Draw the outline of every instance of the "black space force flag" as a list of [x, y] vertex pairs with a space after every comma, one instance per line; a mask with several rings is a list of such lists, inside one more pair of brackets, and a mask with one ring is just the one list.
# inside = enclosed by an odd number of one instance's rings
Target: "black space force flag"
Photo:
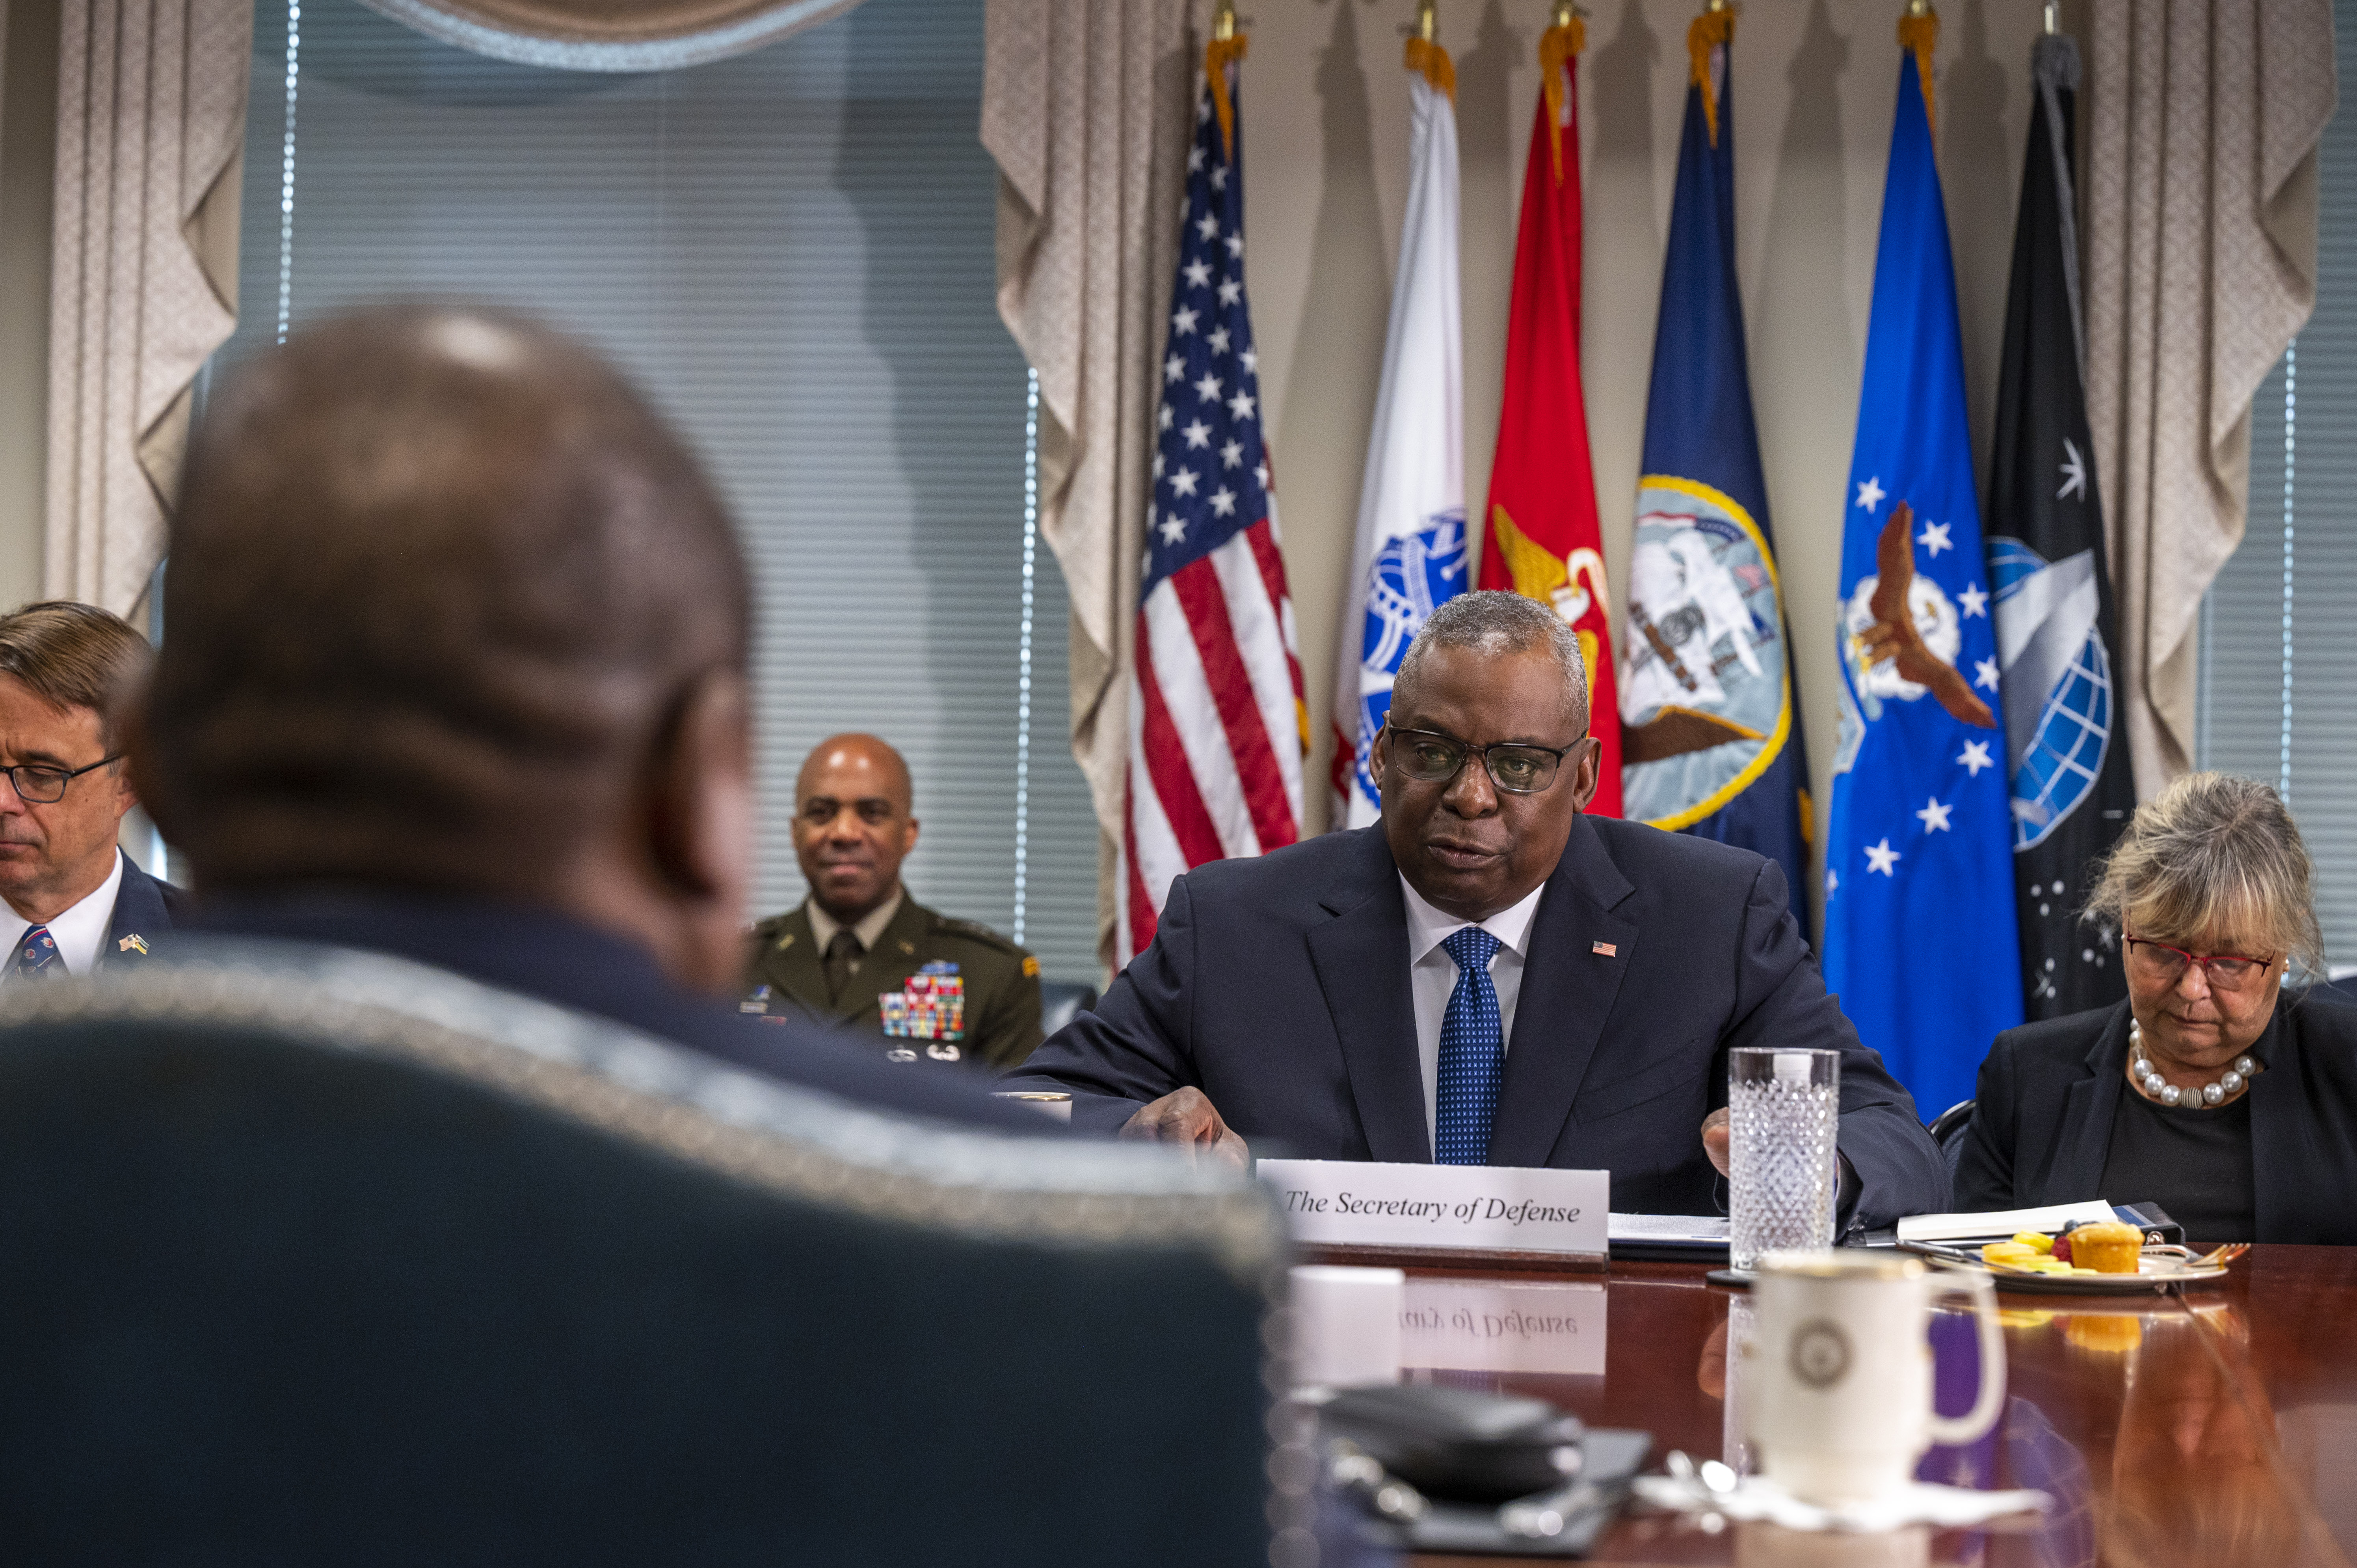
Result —
[[2126, 994], [2117, 932], [2078, 921], [2095, 862], [2116, 840], [2136, 805], [2114, 661], [2116, 618], [2105, 563], [2101, 506], [2085, 410], [2072, 166], [2074, 101], [2081, 66], [2073, 39], [2047, 35], [2033, 48], [2033, 101], [2007, 302], [1986, 538], [2002, 672], [2026, 1016], [2041, 1019], [2111, 1004]]

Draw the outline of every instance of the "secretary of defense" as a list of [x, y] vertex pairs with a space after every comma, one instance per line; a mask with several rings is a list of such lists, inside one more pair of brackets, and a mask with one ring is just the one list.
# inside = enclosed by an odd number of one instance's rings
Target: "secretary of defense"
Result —
[[1842, 1051], [1838, 1149], [1845, 1221], [1870, 1228], [1947, 1204], [1945, 1166], [1907, 1093], [1860, 1040], [1824, 988], [1774, 861], [1717, 843], [1582, 812], [1596, 789], [1598, 744], [1588, 737], [1586, 671], [1574, 636], [1548, 608], [1512, 593], [1479, 592], [1450, 598], [1427, 619], [1398, 671], [1388, 721], [1371, 755], [1383, 801], [1379, 824], [1194, 870], [1172, 883], [1153, 944], [1117, 978], [1102, 1004], [1049, 1039], [1008, 1086], [1070, 1090], [1075, 1122], [1243, 1162], [1253, 1140], [1269, 1153], [1319, 1159], [1606, 1169], [1615, 1211], [1709, 1214], [1721, 1207], [1728, 1049], [1749, 1046]]

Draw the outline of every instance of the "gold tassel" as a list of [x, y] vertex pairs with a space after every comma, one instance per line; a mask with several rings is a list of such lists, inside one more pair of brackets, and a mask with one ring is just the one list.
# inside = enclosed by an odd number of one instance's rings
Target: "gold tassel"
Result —
[[1204, 67], [1227, 158], [1232, 162], [1234, 111], [1227, 70], [1231, 64], [1240, 62], [1246, 57], [1248, 39], [1243, 33], [1224, 38], [1214, 38], [1206, 47]]
[[1406, 41], [1405, 62], [1407, 68], [1421, 74], [1432, 87], [1447, 94], [1453, 104], [1456, 91], [1456, 75], [1453, 63], [1447, 50], [1437, 42], [1412, 36]]
[[1539, 54], [1550, 134], [1551, 161], [1554, 181], [1559, 186], [1563, 180], [1562, 134], [1567, 94], [1566, 78], [1586, 44], [1584, 22], [1575, 14], [1566, 24], [1549, 27], [1540, 38]]
[[1902, 48], [1912, 50], [1916, 60], [1928, 124], [1936, 126], [1933, 112], [1933, 78], [1932, 58], [1939, 29], [1939, 17], [1926, 6], [1921, 13], [1911, 11], [1900, 18], [1898, 28], [1898, 41]]
[[1731, 7], [1707, 9], [1690, 25], [1687, 39], [1690, 60], [1690, 80], [1700, 91], [1710, 144], [1715, 148], [1718, 143], [1717, 96], [1711, 76], [1710, 58], [1713, 48], [1731, 45], [1736, 15]]

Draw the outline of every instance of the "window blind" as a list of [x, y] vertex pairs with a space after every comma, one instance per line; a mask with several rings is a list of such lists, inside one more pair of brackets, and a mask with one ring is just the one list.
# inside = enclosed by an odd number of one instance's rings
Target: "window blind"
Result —
[[[2319, 297], [2313, 317], [2254, 399], [2249, 518], [2244, 540], [2214, 584], [2204, 607], [2197, 751], [2200, 766], [2258, 778], [2283, 788], [2318, 868], [2318, 904], [2330, 961], [2338, 972], [2357, 961], [2357, 726], [2349, 722], [2349, 693], [2357, 691], [2357, 119], [2345, 102], [2325, 131], [2320, 155]], [[2337, 6], [2336, 46], [2341, 59], [2357, 57], [2357, 7]]]
[[[349, 0], [303, 0], [290, 90], [288, 5], [261, 0], [248, 123], [240, 328], [222, 354], [231, 361], [274, 341], [283, 306], [293, 322], [385, 295], [450, 294], [523, 307], [593, 342], [622, 364], [699, 447], [735, 509], [756, 577], [760, 811], [754, 916], [786, 908], [804, 896], [789, 838], [794, 770], [813, 742], [840, 729], [879, 732], [909, 757], [923, 832], [904, 878], [920, 902], [1010, 932], [1017, 918], [1018, 650], [1024, 598], [1026, 367], [995, 312], [995, 171], [977, 137], [984, 8], [966, 0], [879, 0], [753, 54], [687, 70], [635, 76], [572, 74], [490, 60], [426, 38]], [[1095, 979], [1095, 823], [1065, 737], [1067, 599], [1051, 554], [1036, 550], [1023, 933], [1051, 978]]]

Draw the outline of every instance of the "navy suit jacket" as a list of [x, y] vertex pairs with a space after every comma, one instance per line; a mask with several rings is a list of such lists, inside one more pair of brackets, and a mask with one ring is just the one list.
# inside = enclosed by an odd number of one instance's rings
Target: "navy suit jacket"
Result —
[[207, 897], [169, 946], [177, 957], [189, 955], [209, 935], [293, 941], [386, 953], [462, 973], [473, 980], [606, 1018], [771, 1077], [896, 1111], [1031, 1136], [1062, 1137], [1065, 1131], [1028, 1107], [991, 1099], [979, 1079], [897, 1068], [853, 1041], [797, 1020], [765, 1021], [744, 1016], [716, 999], [682, 991], [662, 973], [651, 956], [635, 945], [552, 911], [486, 901], [347, 887], [303, 887], [274, 894]]
[[189, 897], [186, 891], [145, 873], [126, 853], [122, 855], [123, 870], [106, 938], [100, 950], [98, 964], [102, 968], [134, 963], [148, 956], [156, 940], [187, 915]]
[[[2126, 1091], [2129, 1005], [2123, 1003], [2001, 1032], [1979, 1071], [1974, 1113], [1960, 1153], [1954, 1186], [1959, 1211], [2001, 1209], [2092, 1199], [2169, 1204], [2164, 1193], [2104, 1193], [2100, 1189], [2117, 1109]], [[2256, 1240], [2357, 1245], [2357, 1008], [2326, 986], [2304, 993], [2286, 991], [2252, 1053], [2266, 1066], [2249, 1084]]]
[[[1616, 1211], [1710, 1214], [1723, 1205], [1697, 1130], [1708, 1112], [1726, 1103], [1727, 1050], [1750, 1045], [1843, 1050], [1839, 1145], [1861, 1183], [1853, 1216], [1869, 1228], [1946, 1206], [1948, 1175], [1909, 1096], [1866, 1048], [1824, 988], [1775, 863], [1748, 851], [1611, 819], [1580, 816], [1535, 912], [1490, 1155], [1497, 1165], [1609, 1169]], [[1007, 1083], [1071, 1090], [1076, 1124], [1114, 1128], [1142, 1104], [1186, 1086], [1200, 1088], [1244, 1138], [1300, 1157], [1424, 1164], [1432, 1158], [1410, 989], [1406, 910], [1398, 874], [1380, 826], [1325, 835], [1262, 857], [1211, 863], [1173, 882], [1154, 943], [1117, 978], [1103, 1003], [1049, 1039]]]

